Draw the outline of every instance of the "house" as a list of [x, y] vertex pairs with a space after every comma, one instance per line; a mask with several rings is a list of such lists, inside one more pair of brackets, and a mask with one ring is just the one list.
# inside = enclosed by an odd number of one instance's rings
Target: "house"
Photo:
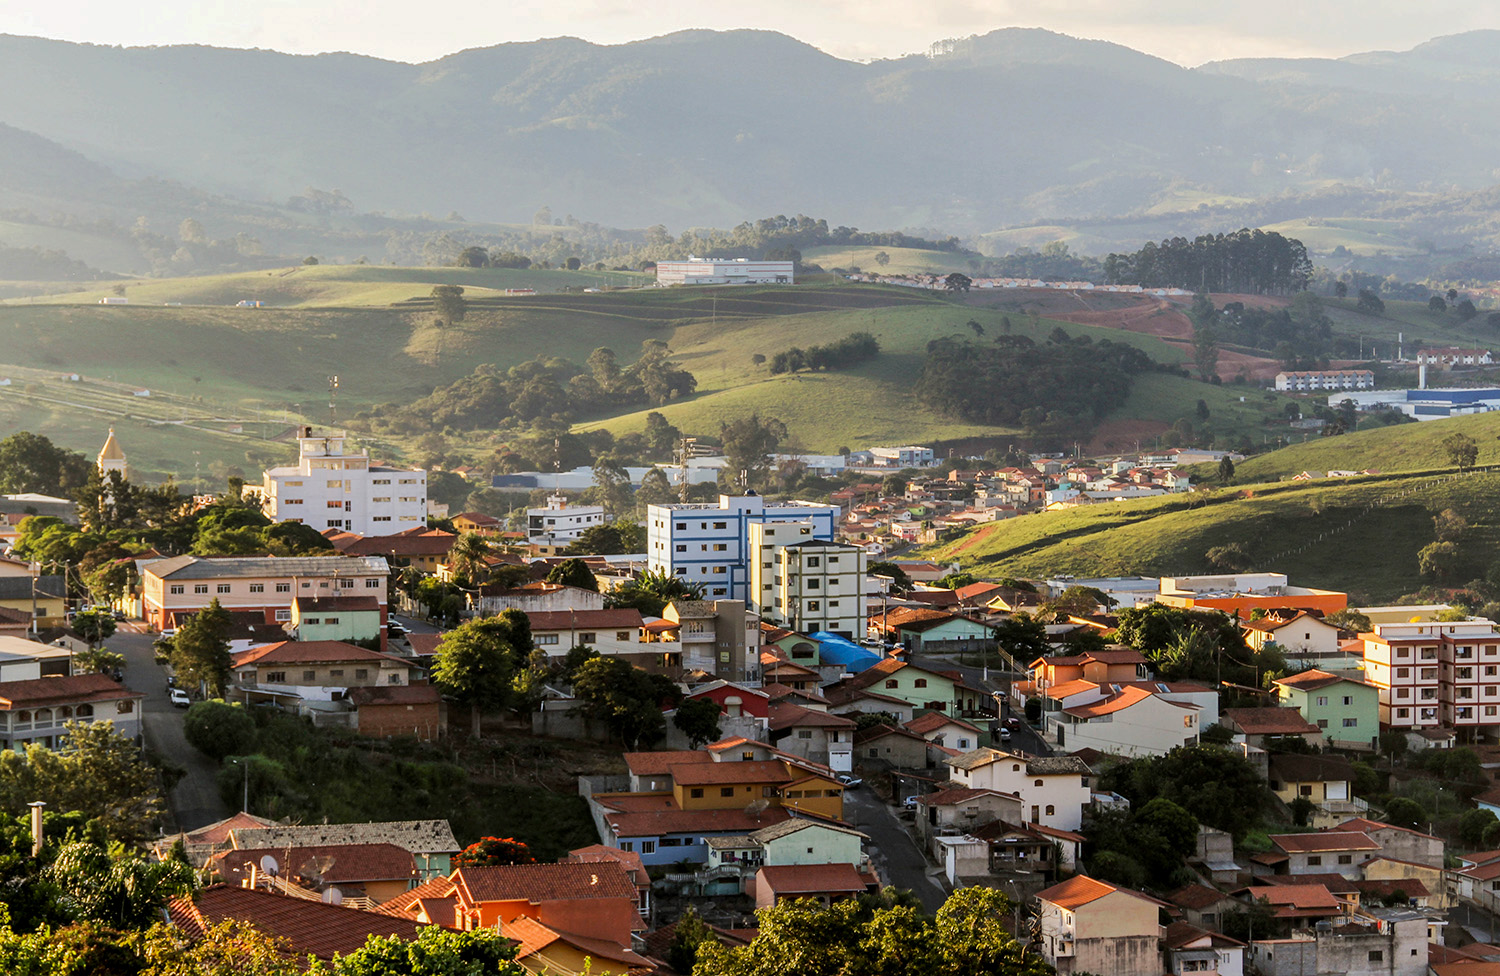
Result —
[[966, 686], [956, 673], [942, 673], [892, 658], [886, 658], [857, 674], [829, 686], [824, 692], [831, 700], [843, 693], [853, 691], [871, 691], [907, 702], [914, 707], [946, 712], [974, 714], [982, 710], [982, 706], [993, 706], [988, 692]]
[[472, 533], [488, 537], [497, 536], [505, 530], [505, 521], [479, 512], [468, 511], [452, 516], [449, 520], [459, 534]]
[[391, 566], [409, 566], [428, 574], [435, 574], [441, 564], [446, 562], [450, 551], [458, 536], [454, 533], [419, 526], [391, 535], [362, 536], [357, 533], [331, 530], [328, 537], [336, 549], [349, 556], [386, 556]]
[[706, 863], [710, 855], [710, 845], [715, 838], [746, 835], [758, 829], [790, 819], [792, 815], [780, 806], [770, 805], [757, 810], [758, 805], [745, 804], [750, 809], [704, 809], [682, 810], [668, 795], [594, 794], [590, 800], [604, 845], [639, 854], [648, 867], [669, 865], [681, 862]]
[[519, 586], [487, 583], [478, 585], [471, 593], [466, 593], [466, 601], [477, 616], [497, 615], [508, 609], [515, 609], [525, 613], [555, 611], [604, 610], [604, 595], [598, 592], [577, 587], [537, 580]]
[[695, 687], [686, 695], [687, 699], [710, 699], [720, 706], [722, 715], [731, 718], [749, 716], [761, 719], [769, 719], [772, 701], [766, 690], [750, 687], [726, 680], [718, 679]]
[[575, 646], [588, 646], [602, 655], [628, 655], [644, 653], [652, 650], [642, 642], [644, 621], [639, 611], [633, 608], [616, 609], [533, 611], [527, 613], [530, 624], [533, 643], [550, 657], [562, 657]]
[[1448, 877], [1443, 868], [1411, 861], [1406, 861], [1380, 854], [1366, 861], [1362, 866], [1362, 878], [1364, 883], [1378, 883], [1402, 888], [1415, 898], [1420, 890], [1426, 893], [1426, 906], [1440, 910], [1445, 910], [1454, 906], [1464, 880], [1454, 874], [1452, 884], [1448, 883]]
[[229, 920], [250, 926], [283, 943], [283, 952], [299, 960], [311, 956], [330, 963], [336, 955], [347, 955], [363, 947], [371, 936], [415, 941], [425, 925], [411, 919], [349, 907], [217, 883], [170, 901], [164, 910], [171, 923], [190, 940], [202, 939], [210, 929]]
[[389, 568], [384, 556], [208, 557], [186, 555], [146, 563], [142, 570], [142, 613], [148, 625], [157, 630], [172, 629], [216, 600], [228, 611], [252, 611], [260, 616], [264, 624], [277, 627], [291, 621], [296, 597], [365, 596], [376, 599], [383, 625], [387, 619], [386, 604]]
[[430, 741], [442, 735], [447, 723], [446, 706], [437, 687], [426, 684], [414, 685], [363, 686], [349, 689], [346, 700], [353, 710], [353, 728], [362, 735], [374, 737], [411, 736], [422, 741]]
[[953, 783], [960, 787], [988, 789], [1022, 798], [1026, 822], [1074, 832], [1081, 826], [1083, 810], [1091, 802], [1090, 777], [1092, 772], [1082, 760], [1072, 756], [1037, 757], [990, 748], [982, 748], [945, 760]]
[[1242, 903], [1227, 893], [1199, 883], [1193, 883], [1168, 894], [1165, 900], [1180, 911], [1186, 922], [1196, 927], [1217, 931], [1221, 926], [1225, 913], [1242, 910]]
[[982, 824], [997, 821], [1017, 823], [1023, 820], [1021, 797], [989, 789], [951, 788], [917, 796], [916, 825], [919, 844], [931, 850], [935, 837], [945, 835], [963, 835]]
[[[1285, 884], [1270, 884], [1243, 889], [1236, 894], [1246, 903], [1263, 902], [1270, 908], [1272, 917], [1283, 932], [1312, 928], [1318, 923], [1342, 918], [1348, 909], [1348, 903], [1319, 881], [1319, 874], [1304, 878], [1292, 878]], [[1352, 882], [1346, 882], [1349, 888], [1349, 898], [1357, 898], [1357, 892]]]
[[903, 700], [875, 692], [850, 688], [830, 688], [826, 698], [830, 712], [848, 716], [867, 714], [879, 714], [889, 723], [902, 724], [913, 719], [915, 710], [913, 705]]
[[309, 642], [338, 641], [377, 641], [382, 636], [383, 616], [381, 604], [373, 596], [299, 596], [293, 602], [289, 633], [293, 640]]
[[212, 856], [230, 849], [230, 833], [237, 828], [278, 827], [276, 821], [258, 817], [242, 811], [224, 819], [197, 829], [159, 838], [152, 843], [152, 851], [159, 860], [170, 857], [173, 849], [179, 841], [183, 846], [183, 852], [192, 866], [203, 870]]
[[1344, 610], [1348, 604], [1347, 593], [1290, 585], [1286, 575], [1278, 573], [1239, 573], [1229, 574], [1159, 578], [1156, 601], [1172, 607], [1218, 610], [1226, 614], [1236, 614], [1247, 619], [1257, 610], [1268, 612], [1279, 611], [1314, 610], [1327, 614]]
[[122, 735], [136, 741], [141, 735], [141, 711], [145, 693], [132, 691], [104, 674], [81, 674], [68, 676], [57, 675], [14, 681], [0, 681], [0, 749], [19, 751], [32, 743], [51, 748], [59, 746], [66, 735], [66, 722], [77, 721], [93, 723], [108, 722]]
[[1339, 628], [1308, 612], [1299, 610], [1288, 616], [1268, 616], [1242, 624], [1247, 644], [1258, 651], [1272, 644], [1283, 653], [1288, 661], [1312, 664], [1324, 663], [1330, 659], [1341, 661], [1345, 656], [1342, 650]]
[[415, 668], [410, 660], [339, 641], [283, 641], [251, 648], [231, 656], [231, 694], [248, 703], [254, 701], [331, 701], [343, 697], [351, 687], [385, 687], [410, 685]]
[[1150, 676], [1147, 659], [1136, 650], [1121, 648], [1075, 655], [1061, 655], [1038, 658], [1031, 662], [1029, 680], [1017, 684], [1015, 691], [1015, 705], [1020, 708], [1030, 696], [1046, 697], [1051, 689], [1080, 681], [1085, 681], [1097, 686], [1108, 684], [1144, 680]]
[[1162, 941], [1162, 950], [1165, 972], [1174, 976], [1182, 976], [1189, 973], [1216, 973], [1220, 976], [1243, 976], [1245, 943], [1185, 922], [1171, 922], [1165, 929]]
[[1162, 969], [1160, 950], [1161, 929], [1157, 919], [1163, 903], [1135, 891], [1079, 875], [1038, 892], [1035, 898], [1040, 910], [1037, 926], [1041, 955], [1062, 976], [1084, 972], [1117, 976], [1160, 976]]
[[345, 530], [365, 535], [426, 525], [426, 470], [393, 468], [372, 463], [368, 453], [348, 451], [345, 431], [327, 430], [315, 434], [309, 425], [298, 430], [299, 457], [297, 465], [265, 469], [263, 487], [264, 511], [274, 521], [292, 521], [308, 525], [320, 533], [327, 529]]
[[636, 887], [638, 913], [644, 920], [651, 917], [651, 898], [652, 880], [639, 854], [625, 851], [603, 845], [595, 844], [571, 851], [564, 860], [569, 862], [590, 863], [613, 861], [621, 865]]
[[683, 668], [701, 670], [727, 680], [744, 683], [764, 681], [759, 664], [761, 632], [758, 616], [747, 612], [745, 603], [737, 600], [678, 600], [668, 603], [659, 622], [667, 639], [675, 639], [681, 649]]
[[863, 763], [876, 762], [903, 769], [924, 768], [928, 765], [928, 741], [921, 736], [906, 729], [880, 724], [857, 731], [854, 736], [854, 757]]
[[1056, 880], [1064, 873], [1069, 873], [1078, 862], [1085, 839], [1082, 834], [1034, 825], [997, 820], [982, 824], [967, 830], [968, 836], [986, 843], [987, 867], [989, 874], [1024, 873], [1042, 873]]
[[1085, 747], [1127, 756], [1159, 756], [1179, 747], [1197, 744], [1200, 734], [1198, 706], [1169, 700], [1138, 685], [1133, 685], [1097, 701], [1065, 708], [1048, 719], [1050, 731], [1061, 748], [1075, 749]]
[[1323, 743], [1322, 731], [1304, 718], [1297, 709], [1282, 707], [1254, 707], [1250, 708], [1234, 708], [1224, 710], [1221, 722], [1234, 734], [1234, 741], [1251, 747], [1265, 749], [1268, 740], [1274, 741], [1287, 737], [1301, 737], [1310, 747], [1321, 747]]
[[30, 614], [35, 607], [35, 625], [40, 628], [59, 627], [66, 623], [65, 587], [62, 577], [57, 575], [40, 575], [33, 577], [29, 572], [24, 575], [10, 575], [0, 574], [0, 608]]
[[330, 885], [336, 886], [346, 899], [365, 899], [374, 904], [385, 902], [411, 889], [419, 880], [412, 853], [390, 842], [369, 844], [235, 849], [219, 853], [209, 860], [208, 867], [226, 883], [243, 886], [256, 871], [267, 870], [283, 881], [303, 888], [316, 895]]
[[1310, 755], [1279, 753], [1268, 757], [1269, 786], [1279, 799], [1288, 804], [1299, 798], [1309, 801], [1316, 806], [1320, 821], [1335, 823], [1344, 820], [1351, 814], [1363, 812], [1368, 806], [1353, 794], [1354, 767], [1346, 760], [1333, 755]]
[[461, 929], [498, 927], [502, 932], [519, 918], [529, 918], [557, 932], [582, 933], [628, 949], [634, 931], [641, 926], [635, 884], [619, 860], [492, 866], [461, 865], [448, 876], [433, 879], [381, 905], [379, 910], [398, 916], [444, 924]]
[[926, 713], [903, 724], [904, 728], [921, 736], [933, 744], [962, 751], [969, 751], [979, 747], [981, 732], [976, 726], [962, 720], [935, 711]]
[[754, 878], [754, 894], [757, 909], [771, 907], [785, 900], [811, 899], [825, 905], [861, 894], [878, 892], [880, 886], [877, 878], [868, 871], [863, 873], [847, 863], [806, 864], [760, 867]]
[[991, 625], [954, 613], [934, 608], [896, 607], [871, 617], [870, 628], [886, 638], [902, 644], [915, 653], [940, 653], [944, 651], [978, 650], [992, 646], [995, 628]]
[[854, 720], [790, 703], [784, 703], [769, 708], [769, 742], [788, 752], [806, 759], [829, 766], [833, 771], [847, 773], [852, 771], [852, 754], [856, 724]]
[[1300, 976], [1307, 973], [1337, 973], [1343, 976], [1425, 976], [1428, 968], [1427, 920], [1425, 914], [1407, 909], [1362, 909], [1354, 918], [1344, 923], [1283, 939], [1257, 939], [1250, 947], [1250, 965], [1262, 976]]
[[716, 837], [710, 840], [706, 872], [713, 876], [747, 878], [763, 866], [846, 864], [863, 871], [869, 868], [869, 860], [862, 847], [867, 835], [843, 826], [802, 818], [791, 818], [756, 830], [744, 835]]
[[1320, 728], [1333, 748], [1373, 750], [1378, 746], [1380, 695], [1378, 687], [1352, 676], [1313, 669], [1277, 680], [1275, 684], [1283, 706], [1297, 709], [1304, 719]]
[[529, 973], [545, 976], [560, 973], [588, 973], [592, 976], [622, 976], [648, 971], [652, 966], [650, 961], [625, 945], [587, 935], [564, 931], [544, 924], [523, 914], [500, 926], [501, 933], [516, 943], [515, 962]]
[[1361, 877], [1361, 864], [1381, 853], [1380, 845], [1360, 831], [1322, 831], [1316, 833], [1271, 835], [1272, 851], [1251, 857], [1255, 874], [1302, 875], [1331, 872], [1353, 880]]
[[424, 880], [447, 874], [451, 870], [450, 859], [461, 850], [446, 819], [289, 826], [240, 826], [229, 829], [227, 841], [235, 849], [340, 846], [391, 843], [412, 853], [420, 879]]
[[60, 646], [54, 643], [44, 643], [4, 634], [0, 639], [0, 682], [13, 682], [45, 677], [64, 676], [71, 674], [71, 656], [87, 647]]

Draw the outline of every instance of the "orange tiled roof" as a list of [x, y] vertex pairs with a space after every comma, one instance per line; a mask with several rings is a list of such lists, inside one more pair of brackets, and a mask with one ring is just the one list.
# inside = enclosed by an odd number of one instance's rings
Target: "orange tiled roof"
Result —
[[228, 919], [251, 924], [266, 934], [286, 941], [291, 953], [298, 956], [312, 955], [330, 961], [335, 953], [348, 954], [362, 947], [371, 935], [416, 940], [423, 926], [412, 920], [384, 913], [366, 911], [221, 884], [202, 889], [193, 896], [175, 899], [166, 907], [172, 923], [190, 938], [201, 937], [208, 928]]
[[603, 898], [624, 898], [634, 902], [637, 896], [634, 885], [619, 861], [607, 861], [493, 866], [461, 866], [454, 871], [453, 879], [475, 903], [494, 901], [527, 901], [534, 904], [545, 902]]

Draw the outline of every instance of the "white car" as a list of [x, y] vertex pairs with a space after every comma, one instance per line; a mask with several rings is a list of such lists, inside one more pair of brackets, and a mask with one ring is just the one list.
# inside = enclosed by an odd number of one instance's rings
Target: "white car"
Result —
[[169, 696], [172, 706], [179, 708], [188, 708], [192, 704], [189, 695], [184, 689], [178, 688], [172, 688], [169, 692]]

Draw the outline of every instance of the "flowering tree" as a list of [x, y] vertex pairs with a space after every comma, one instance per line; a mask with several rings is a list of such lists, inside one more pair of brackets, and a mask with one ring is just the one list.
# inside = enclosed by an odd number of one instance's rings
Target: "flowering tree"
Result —
[[535, 863], [527, 844], [511, 838], [485, 837], [464, 849], [457, 857], [457, 864], [467, 866], [488, 866], [526, 864]]

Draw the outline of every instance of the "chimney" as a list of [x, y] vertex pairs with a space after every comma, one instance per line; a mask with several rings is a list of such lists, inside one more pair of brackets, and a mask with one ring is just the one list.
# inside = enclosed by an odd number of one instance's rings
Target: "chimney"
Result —
[[31, 811], [31, 829], [33, 838], [32, 857], [39, 857], [44, 842], [43, 809], [46, 804], [41, 801], [36, 801], [29, 804]]

